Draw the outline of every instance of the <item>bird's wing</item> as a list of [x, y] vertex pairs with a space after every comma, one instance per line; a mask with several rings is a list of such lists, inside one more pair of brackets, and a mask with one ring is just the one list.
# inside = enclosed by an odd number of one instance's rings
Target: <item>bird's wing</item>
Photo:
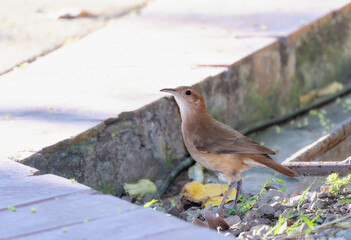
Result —
[[226, 154], [235, 153], [258, 154], [275, 154], [275, 152], [257, 143], [251, 139], [223, 124], [217, 125], [216, 129], [212, 128], [197, 134], [193, 142], [197, 150], [202, 152], [209, 153], [221, 153]]

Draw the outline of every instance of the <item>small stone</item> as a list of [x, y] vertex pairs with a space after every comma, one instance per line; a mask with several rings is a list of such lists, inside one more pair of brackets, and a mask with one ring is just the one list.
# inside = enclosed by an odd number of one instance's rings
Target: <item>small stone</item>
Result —
[[284, 208], [280, 202], [273, 202], [275, 203], [271, 203], [270, 206], [276, 210], [280, 210], [284, 209]]
[[226, 223], [227, 222], [229, 226], [235, 225], [241, 222], [241, 218], [237, 215], [233, 215], [235, 216], [231, 216], [227, 218], [225, 218]]
[[150, 202], [153, 198], [154, 194], [149, 193], [144, 196], [142, 201], [145, 203]]
[[252, 221], [258, 217], [258, 216], [257, 212], [253, 211], [254, 210], [251, 210], [247, 211], [244, 215], [242, 219], [244, 222], [248, 222]]
[[342, 188], [341, 193], [344, 194], [350, 194], [351, 192], [351, 183], [348, 183], [347, 185]]
[[327, 197], [327, 193], [323, 192], [319, 192], [318, 194], [317, 192], [317, 198], [320, 198], [318, 199], [322, 198], [326, 198]]
[[311, 204], [310, 208], [311, 210], [315, 210], [324, 208], [326, 204], [325, 201], [324, 201], [320, 199], [317, 200]]
[[344, 238], [348, 240], [351, 240], [351, 229], [347, 229], [349, 230], [346, 230], [344, 234]]
[[255, 235], [258, 236], [262, 236], [267, 233], [270, 227], [268, 225], [264, 225], [260, 224], [262, 225], [257, 225], [251, 228], [251, 230], [250, 230], [255, 237]]
[[252, 234], [251, 236], [250, 232], [246, 231], [247, 232], [241, 232], [238, 237], [240, 239], [252, 239]]
[[272, 202], [275, 202], [273, 201], [278, 202], [282, 202], [284, 199], [284, 197], [280, 196], [275, 196], [272, 198]]
[[277, 210], [276, 212], [275, 210], [274, 217], [277, 218], [278, 218], [280, 214], [281, 216], [282, 212], [281, 210]]
[[298, 231], [300, 232], [304, 232], [308, 229], [309, 229], [308, 225], [305, 223], [303, 223], [300, 227]]
[[180, 215], [182, 211], [183, 210], [179, 208], [181, 207], [175, 206], [173, 206], [167, 210], [168, 213], [172, 215], [180, 218]]
[[314, 191], [309, 198], [310, 203], [312, 203], [316, 201], [317, 199], [317, 193], [318, 192]]
[[335, 220], [341, 217], [341, 214], [327, 214], [326, 218], [325, 219], [324, 223], [327, 223]]
[[300, 207], [303, 209], [308, 209], [310, 207], [310, 203], [305, 203]]
[[295, 207], [297, 207], [301, 198], [301, 195], [297, 195], [299, 196], [291, 197], [290, 200], [290, 204]]
[[264, 204], [258, 208], [258, 212], [262, 213], [263, 214], [274, 214], [275, 211], [273, 207], [267, 204]]
[[278, 190], [274, 189], [270, 189], [267, 193], [262, 196], [262, 200], [260, 200], [264, 203], [267, 203], [271, 201], [274, 197], [278, 196], [279, 197], [284, 198], [285, 194], [282, 192]]
[[325, 221], [321, 218], [319, 216], [315, 221], [316, 223], [321, 224]]
[[285, 209], [282, 214], [282, 217], [287, 217], [290, 213], [290, 215], [294, 213], [296, 211], [293, 209]]
[[343, 237], [345, 233], [345, 231], [343, 230], [338, 231], [335, 235], [337, 237]]
[[324, 236], [327, 236], [328, 239], [336, 239], [333, 237], [334, 235], [338, 230], [339, 229], [329, 228], [323, 231]]

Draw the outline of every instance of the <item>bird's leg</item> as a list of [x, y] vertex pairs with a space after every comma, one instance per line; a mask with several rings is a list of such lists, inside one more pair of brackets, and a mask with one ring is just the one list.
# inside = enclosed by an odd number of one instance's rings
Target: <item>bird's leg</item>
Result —
[[230, 191], [234, 184], [234, 180], [232, 183], [231, 181], [228, 187], [227, 191], [226, 191], [221, 203], [217, 212], [220, 216], [224, 216], [226, 215], [224, 211], [223, 210], [224, 205]]
[[236, 192], [235, 203], [233, 208], [235, 211], [236, 207], [238, 200], [239, 195], [242, 182], [242, 179], [241, 179], [237, 181], [237, 187]]

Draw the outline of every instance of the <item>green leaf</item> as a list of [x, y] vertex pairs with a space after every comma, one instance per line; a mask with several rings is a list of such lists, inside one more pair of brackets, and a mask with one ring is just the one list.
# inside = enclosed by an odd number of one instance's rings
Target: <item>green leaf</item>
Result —
[[299, 201], [297, 208], [298, 212], [300, 212], [300, 207], [303, 201], [306, 194], [310, 189], [315, 182], [316, 181], [316, 177], [313, 182], [308, 186], [310, 187], [307, 187], [307, 188], [303, 193]]
[[283, 188], [278, 189], [283, 192], [286, 191], [286, 187], [281, 187]]
[[310, 221], [313, 223], [314, 223], [319, 216], [323, 213], [325, 212], [321, 212]]
[[338, 203], [350, 203], [351, 201], [351, 199], [342, 199], [344, 200], [339, 200]]
[[16, 208], [14, 206], [10, 206], [9, 205], [8, 210], [10, 210], [14, 212], [16, 211]]
[[307, 224], [310, 229], [313, 229], [313, 224], [305, 215], [301, 214], [301, 219]]

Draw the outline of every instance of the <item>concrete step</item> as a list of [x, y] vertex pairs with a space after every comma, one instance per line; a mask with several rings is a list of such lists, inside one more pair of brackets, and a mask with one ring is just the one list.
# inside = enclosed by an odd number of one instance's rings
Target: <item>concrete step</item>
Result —
[[0, 221], [2, 225], [0, 232], [0, 239], [178, 239], [184, 237], [195, 239], [219, 239], [223, 238], [214, 231], [192, 225], [186, 222], [151, 209], [146, 209], [109, 195], [104, 195], [76, 182], [53, 175], [46, 175], [36, 176], [32, 174], [33, 169], [16, 162], [5, 160], [0, 160]]

